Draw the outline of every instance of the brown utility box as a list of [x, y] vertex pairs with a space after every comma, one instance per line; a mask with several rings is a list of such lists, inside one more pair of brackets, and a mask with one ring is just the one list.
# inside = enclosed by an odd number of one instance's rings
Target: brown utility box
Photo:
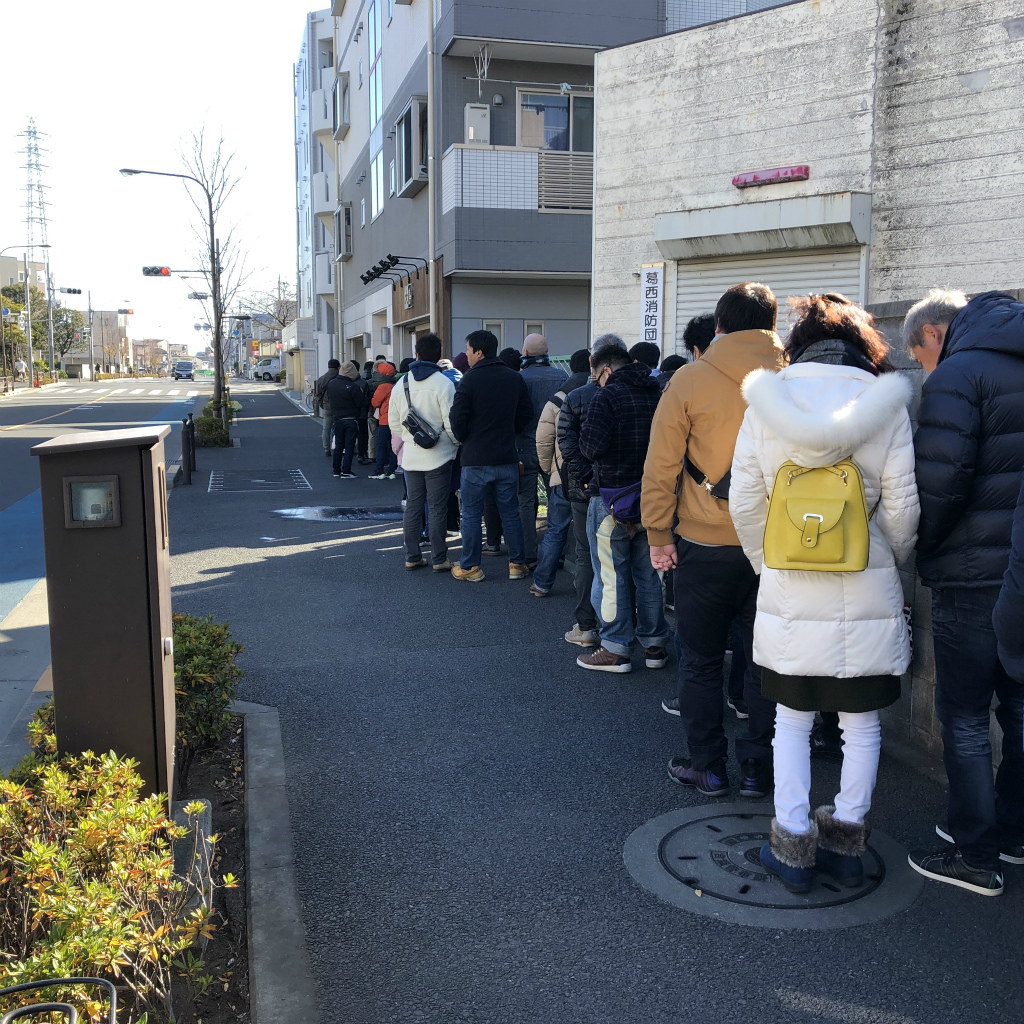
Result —
[[137, 759], [147, 793], [171, 793], [174, 775], [175, 706], [164, 439], [171, 428], [160, 426], [66, 434], [33, 447], [32, 454], [39, 456], [57, 745], [61, 753], [114, 752]]

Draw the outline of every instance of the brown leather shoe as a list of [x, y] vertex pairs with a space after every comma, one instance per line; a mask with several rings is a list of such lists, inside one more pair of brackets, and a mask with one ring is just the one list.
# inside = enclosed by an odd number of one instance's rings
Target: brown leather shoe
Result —
[[531, 571], [529, 566], [523, 563], [509, 563], [509, 580], [518, 580], [528, 578]]
[[577, 665], [585, 669], [622, 674], [632, 672], [632, 663], [629, 657], [615, 654], [605, 649], [602, 644], [590, 655], [580, 655], [577, 659]]
[[431, 569], [435, 572], [446, 572], [453, 568], [453, 563], [447, 559], [442, 562], [433, 564]]
[[459, 565], [454, 565], [451, 570], [453, 577], [458, 580], [473, 582], [479, 582], [485, 580], [485, 574], [479, 566], [472, 567], [468, 569], [464, 569]]
[[415, 570], [421, 568], [426, 567], [428, 563], [423, 557], [415, 561], [405, 561], [405, 568], [408, 570]]

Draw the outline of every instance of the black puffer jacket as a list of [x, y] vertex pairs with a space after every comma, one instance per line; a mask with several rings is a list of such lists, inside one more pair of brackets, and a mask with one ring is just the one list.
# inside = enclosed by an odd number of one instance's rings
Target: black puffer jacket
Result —
[[1024, 683], [1024, 631], [1021, 627], [1024, 622], [1024, 478], [1022, 484], [1012, 527], [1012, 547], [1001, 591], [993, 613], [993, 623], [997, 640], [999, 657], [1007, 673], [1018, 682]]
[[586, 420], [590, 402], [601, 389], [596, 383], [590, 382], [568, 393], [559, 414], [557, 433], [558, 445], [563, 461], [561, 473], [564, 492], [569, 501], [586, 502], [597, 493], [596, 488], [586, 489], [584, 485], [592, 480], [593, 470], [591, 463], [582, 456], [579, 449], [579, 438]]
[[987, 292], [971, 300], [950, 323], [938, 366], [924, 385], [915, 442], [917, 480], [921, 503], [918, 549], [918, 569], [925, 584], [932, 588], [1000, 586], [1008, 562], [1012, 525], [1024, 462], [1024, 304], [1001, 292]]

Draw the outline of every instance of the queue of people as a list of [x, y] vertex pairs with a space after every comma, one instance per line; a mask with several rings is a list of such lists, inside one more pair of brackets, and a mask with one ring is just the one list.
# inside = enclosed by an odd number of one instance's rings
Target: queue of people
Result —
[[[685, 358], [606, 334], [572, 356], [569, 375], [550, 363], [546, 339], [531, 334], [521, 350], [502, 350], [492, 332], [474, 331], [452, 364], [441, 365], [441, 340], [431, 334], [416, 339], [416, 360], [399, 368], [378, 359], [369, 397], [355, 364], [335, 365], [315, 387], [325, 412], [324, 443], [338, 477], [350, 476], [362, 418], [375, 409], [378, 477], [394, 475], [382, 445], [400, 454], [406, 484], [405, 569], [427, 568], [473, 584], [486, 579], [482, 556], [507, 551], [510, 581], [533, 579], [528, 594], [543, 600], [554, 591], [559, 567], [571, 561], [576, 605], [565, 641], [581, 648], [575, 663], [583, 671], [631, 673], [636, 653], [647, 669], [662, 669], [675, 648], [679, 687], [662, 707], [679, 718], [686, 753], [668, 761], [668, 778], [711, 799], [728, 795], [735, 779], [740, 797], [774, 798], [775, 812], [760, 863], [794, 893], [808, 892], [818, 871], [845, 887], [860, 886], [881, 745], [880, 711], [898, 700], [912, 653], [899, 568], [916, 549], [917, 571], [932, 593], [937, 708], [950, 791], [947, 819], [935, 826], [942, 848], [911, 852], [910, 866], [928, 878], [991, 897], [1003, 892], [1003, 863], [1024, 864], [1024, 304], [1006, 294], [933, 291], [906, 314], [904, 340], [908, 354], [926, 370], [915, 434], [909, 413], [911, 382], [891, 364], [888, 345], [865, 310], [838, 293], [792, 297], [793, 327], [784, 342], [777, 334], [778, 300], [764, 284], [745, 282], [728, 289], [711, 312], [692, 318], [683, 331]], [[832, 803], [811, 808], [811, 751], [825, 746], [821, 718], [843, 760], [839, 789]], [[723, 674], [730, 650], [733, 669], [728, 704], [743, 722], [730, 754], [724, 719]], [[1001, 763], [994, 774], [988, 712], [995, 698], [1003, 739]], [[456, 565], [447, 557], [453, 505], [461, 508], [461, 557]], [[547, 494], [547, 530], [537, 537], [538, 481]]]

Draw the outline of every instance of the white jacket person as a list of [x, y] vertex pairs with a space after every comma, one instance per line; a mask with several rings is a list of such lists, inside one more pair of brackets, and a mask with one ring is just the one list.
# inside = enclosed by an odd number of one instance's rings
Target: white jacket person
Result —
[[456, 387], [435, 362], [418, 361], [411, 364], [408, 376], [413, 407], [440, 435], [434, 447], [425, 450], [415, 443], [412, 434], [404, 425], [409, 407], [406, 397], [404, 374], [393, 386], [390, 398], [389, 419], [392, 434], [399, 436], [404, 444], [402, 463], [403, 469], [416, 472], [429, 472], [455, 459], [459, 443], [452, 432], [450, 414]]
[[[910, 387], [898, 373], [876, 375], [852, 366], [809, 361], [792, 364], [777, 374], [758, 371], [747, 376], [742, 389], [748, 405], [735, 450], [729, 499], [730, 514], [745, 553], [760, 576], [753, 649], [755, 664], [784, 676], [831, 677], [836, 680], [902, 675], [910, 661], [908, 630], [902, 613], [904, 597], [896, 565], [914, 549], [919, 513], [912, 434], [907, 408]], [[869, 524], [870, 548], [868, 569], [855, 573], [774, 570], [763, 566], [763, 542], [769, 499], [778, 469], [788, 460], [808, 469], [829, 466], [849, 456], [863, 474], [868, 511], [878, 506]], [[770, 697], [787, 704], [782, 693]]]

